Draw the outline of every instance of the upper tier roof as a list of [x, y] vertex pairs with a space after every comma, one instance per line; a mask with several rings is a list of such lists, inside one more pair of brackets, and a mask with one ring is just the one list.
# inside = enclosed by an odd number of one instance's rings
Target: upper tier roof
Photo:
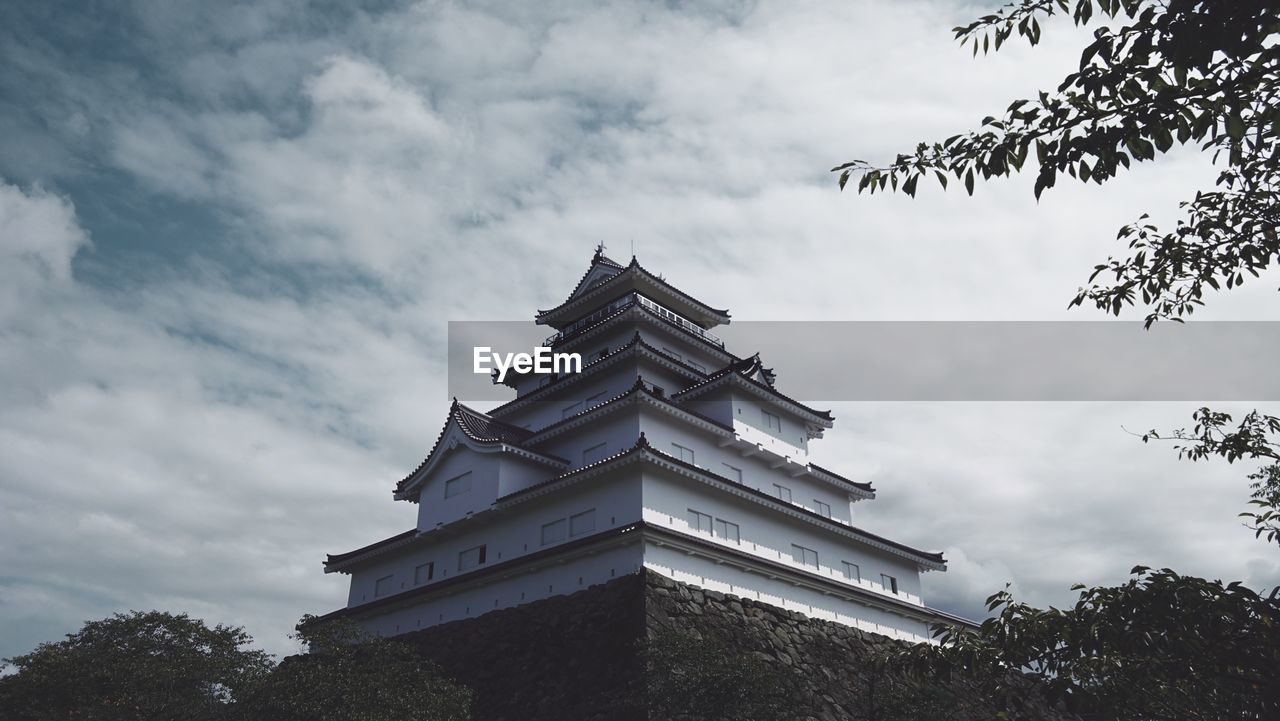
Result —
[[540, 310], [535, 317], [537, 323], [560, 329], [605, 303], [627, 292], [639, 291], [686, 317], [704, 329], [731, 322], [728, 310], [713, 308], [681, 291], [642, 267], [634, 256], [625, 267], [609, 258], [598, 248], [587, 271], [566, 300], [561, 304], [549, 310]]
[[771, 400], [804, 419], [816, 427], [828, 428], [832, 427], [834, 419], [829, 411], [814, 409], [777, 391], [773, 384], [775, 376], [772, 369], [764, 367], [758, 353], [750, 357], [733, 361], [723, 368], [707, 376], [706, 379], [674, 394], [674, 398], [681, 401], [701, 395], [725, 383], [735, 383], [763, 398]]

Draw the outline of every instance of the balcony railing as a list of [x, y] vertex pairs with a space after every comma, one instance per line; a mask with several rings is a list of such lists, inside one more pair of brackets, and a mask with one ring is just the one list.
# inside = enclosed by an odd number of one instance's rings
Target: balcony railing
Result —
[[640, 305], [656, 315], [663, 320], [720, 348], [724, 347], [723, 341], [691, 321], [644, 296], [639, 293], [634, 292], [623, 296], [586, 316], [575, 321], [556, 333], [544, 340], [543, 346], [552, 346], [600, 322], [627, 307], [634, 305]]

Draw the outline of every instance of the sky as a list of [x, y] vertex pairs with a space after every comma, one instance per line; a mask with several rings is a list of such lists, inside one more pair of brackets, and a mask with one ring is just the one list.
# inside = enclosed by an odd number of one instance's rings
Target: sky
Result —
[[[1095, 311], [1066, 308], [1094, 265], [1123, 250], [1114, 232], [1144, 211], [1161, 221], [1216, 174], [1206, 157], [1180, 150], [1103, 186], [1063, 184], [1035, 202], [1029, 176], [980, 184], [974, 197], [925, 187], [918, 198], [840, 193], [828, 168], [854, 158], [878, 160], [966, 129], [1070, 73], [1087, 34], [1060, 23], [1045, 26], [1045, 44], [972, 59], [949, 30], [998, 4], [944, 0], [473, 3], [141, 0], [106, 4], [0, 2], [0, 658], [21, 653], [116, 611], [157, 608], [245, 627], [269, 652], [290, 653], [296, 619], [343, 606], [347, 576], [322, 574], [322, 559], [412, 527], [416, 506], [391, 500], [392, 485], [424, 457], [446, 416], [445, 335], [448, 320], [521, 320], [564, 299], [600, 242], [622, 259], [631, 254], [678, 286], [741, 320], [1099, 320]], [[1170, 446], [1141, 443], [1135, 432], [1187, 425], [1198, 402], [942, 403], [829, 402], [838, 422], [812, 450], [815, 462], [877, 485], [879, 498], [854, 508], [863, 527], [948, 556], [949, 571], [925, 575], [926, 601], [953, 612], [980, 617], [983, 599], [1006, 585], [1033, 604], [1069, 604], [1072, 583], [1120, 583], [1136, 563], [1266, 587], [1280, 583], [1276, 554], [1240, 526], [1248, 467], [1179, 462]], [[1280, 320], [1274, 278], [1211, 299], [1207, 319]]]

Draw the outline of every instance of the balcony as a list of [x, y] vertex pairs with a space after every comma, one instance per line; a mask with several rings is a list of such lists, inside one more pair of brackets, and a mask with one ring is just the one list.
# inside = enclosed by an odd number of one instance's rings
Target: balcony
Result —
[[549, 347], [558, 344], [601, 322], [607, 318], [630, 306], [639, 305], [665, 321], [719, 348], [724, 349], [724, 342], [698, 325], [635, 291], [619, 298], [586, 316], [575, 321], [546, 339], [542, 346]]

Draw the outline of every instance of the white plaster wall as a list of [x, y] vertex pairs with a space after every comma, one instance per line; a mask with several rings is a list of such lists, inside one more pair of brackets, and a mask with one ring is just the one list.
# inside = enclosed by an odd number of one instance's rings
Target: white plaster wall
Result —
[[[433, 532], [419, 542], [404, 549], [382, 555], [352, 571], [348, 606], [355, 606], [375, 600], [376, 579], [390, 575], [394, 577], [392, 586], [395, 593], [414, 588], [414, 568], [430, 561], [435, 561], [435, 578], [427, 584], [458, 576], [458, 553], [485, 543], [488, 565], [510, 560], [550, 547], [541, 545], [542, 524], [590, 509], [595, 508], [595, 534], [641, 520], [641, 487], [639, 469], [621, 469], [607, 477], [600, 477], [502, 511], [487, 511]], [[571, 542], [578, 538], [567, 538], [562, 542]]]
[[675, 455], [672, 443], [694, 449], [694, 464], [720, 475], [729, 475], [723, 464], [728, 464], [742, 470], [742, 483], [772, 496], [776, 494], [775, 483], [791, 489], [792, 503], [818, 512], [816, 500], [821, 500], [831, 507], [831, 518], [847, 523], [851, 522], [851, 501], [848, 494], [827, 483], [805, 476], [792, 476], [779, 469], [770, 468], [771, 461], [766, 455], [746, 456], [732, 446], [719, 447], [721, 437], [708, 431], [702, 431], [659, 411], [645, 410], [641, 418], [640, 427], [653, 447], [665, 453]]
[[678, 581], [759, 601], [789, 610], [911, 642], [929, 641], [930, 636], [928, 624], [919, 620], [812, 590], [798, 587], [780, 579], [773, 579], [747, 572], [703, 558], [689, 555], [677, 549], [647, 543], [644, 554], [644, 566]]
[[[920, 569], [915, 563], [809, 522], [784, 516], [753, 501], [664, 473], [646, 472], [644, 476], [644, 520], [799, 569], [848, 585], [899, 599], [914, 604], [921, 604]], [[689, 527], [689, 508], [739, 525], [740, 543], [732, 545]], [[815, 569], [794, 562], [792, 543], [817, 551], [819, 568]], [[861, 581], [849, 581], [844, 578], [843, 560], [856, 564], [860, 567]], [[899, 593], [895, 596], [882, 585], [881, 573], [897, 577]]]
[[[499, 456], [495, 453], [482, 453], [460, 444], [451, 450], [446, 450], [443, 458], [433, 470], [422, 489], [418, 507], [418, 530], [423, 531], [431, 530], [439, 524], [446, 524], [465, 517], [469, 513], [477, 513], [490, 507], [498, 496]], [[471, 492], [448, 498], [444, 497], [446, 481], [468, 471], [471, 472]]]
[[559, 595], [566, 595], [640, 570], [642, 563], [642, 543], [636, 542], [577, 559], [565, 564], [554, 564], [516, 575], [492, 579], [402, 608], [387, 611], [358, 621], [366, 630], [379, 635], [388, 636], [412, 631], [438, 624], [482, 615], [488, 612]]

